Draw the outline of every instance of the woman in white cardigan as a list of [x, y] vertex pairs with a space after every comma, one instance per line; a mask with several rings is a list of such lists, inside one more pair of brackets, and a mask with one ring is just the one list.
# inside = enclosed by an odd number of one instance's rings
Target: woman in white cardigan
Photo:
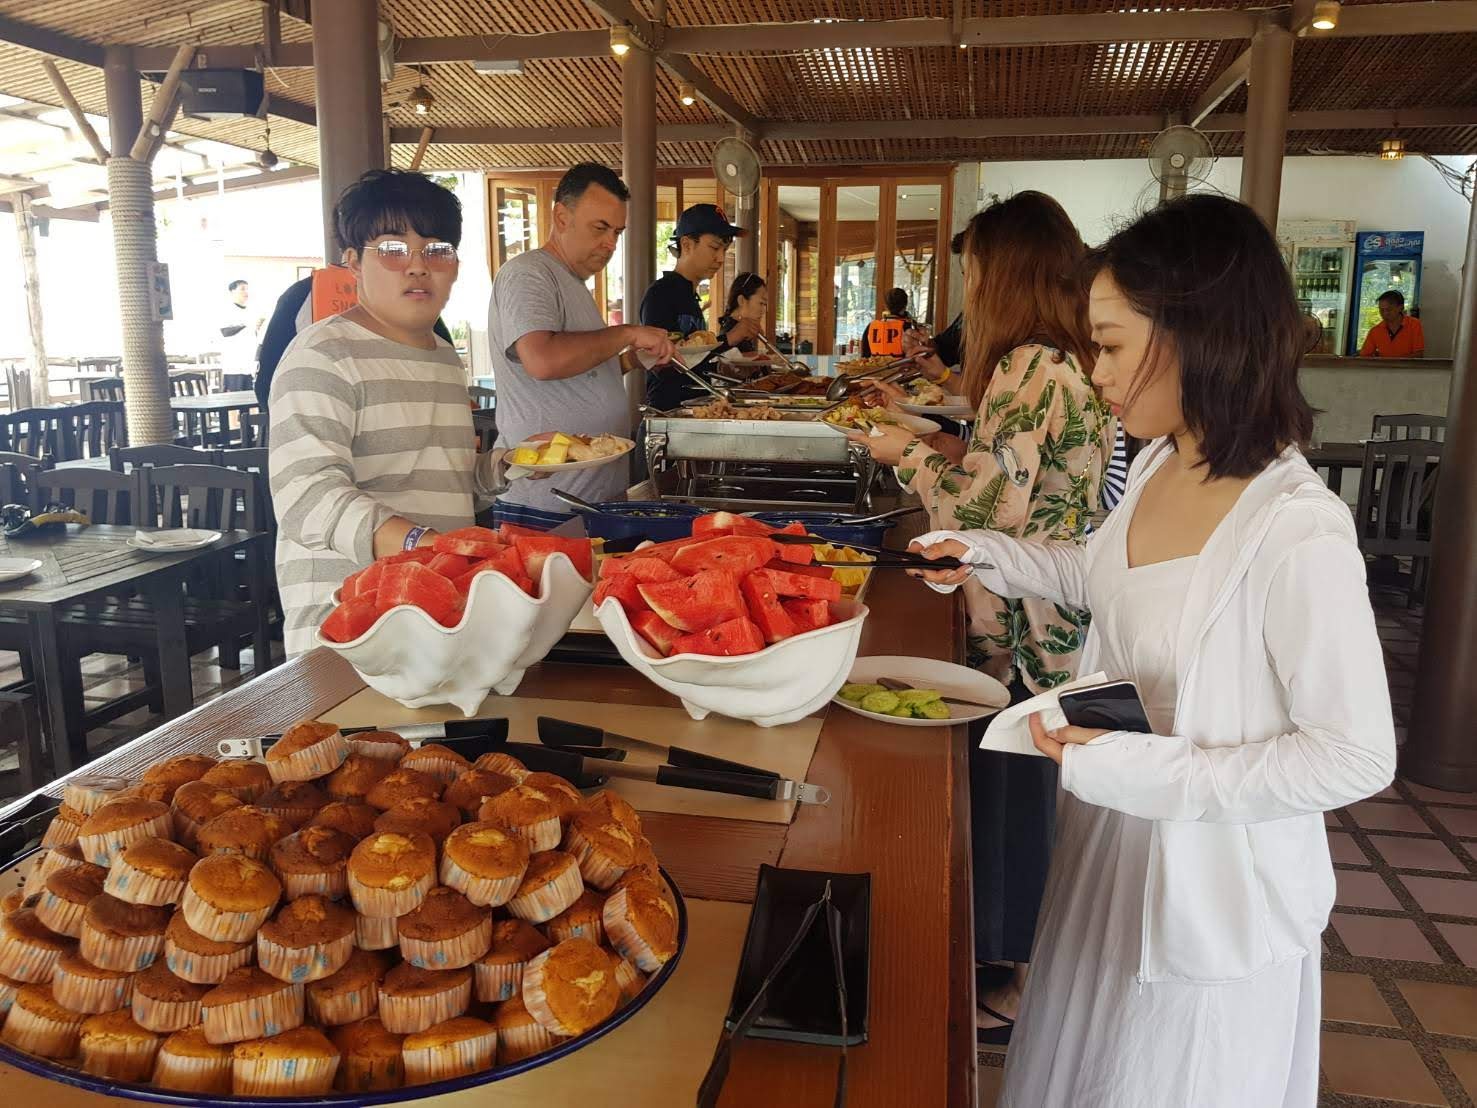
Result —
[[1303, 332], [1291, 285], [1274, 240], [1250, 208], [1204, 194], [1162, 205], [1096, 251], [1089, 313], [1100, 350], [1092, 378], [1132, 436], [1154, 440], [1135, 460], [1124, 501], [1087, 545], [1022, 543], [993, 532], [932, 532], [915, 548], [965, 558], [970, 568], [924, 574], [937, 587], [955, 587], [971, 573], [999, 595], [1044, 597], [1094, 613], [1081, 670], [1137, 682], [1154, 734], [1031, 725], [1037, 748], [1062, 766], [1058, 832], [1027, 989], [1008, 1058], [1002, 1104], [1015, 1108], [1312, 1108], [1317, 1102], [1321, 935], [1334, 899], [1334, 880], [1321, 813], [1381, 791], [1394, 775], [1395, 743], [1385, 674], [1350, 512], [1317, 478], [1298, 450], [1311, 431], [1312, 414], [1297, 385]]

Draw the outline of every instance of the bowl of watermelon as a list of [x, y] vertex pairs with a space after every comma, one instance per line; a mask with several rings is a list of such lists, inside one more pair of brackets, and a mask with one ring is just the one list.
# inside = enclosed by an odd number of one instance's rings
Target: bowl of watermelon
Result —
[[473, 526], [438, 535], [429, 546], [383, 558], [345, 579], [335, 598], [337, 605], [319, 629], [318, 643], [340, 654], [370, 687], [411, 708], [450, 703], [470, 717], [490, 692], [512, 695], [528, 667], [540, 661], [566, 632], [592, 590], [593, 557], [590, 542], [506, 526], [497, 531]]
[[695, 520], [691, 537], [641, 547], [629, 554], [603, 558], [594, 597], [596, 618], [625, 661], [662, 688], [679, 697], [689, 714], [699, 721], [712, 712], [770, 727], [792, 722], [824, 706], [845, 681], [856, 656], [867, 607], [843, 595], [829, 568], [814, 566], [811, 546], [777, 544], [767, 536], [777, 531], [803, 535], [803, 528], [773, 528], [749, 517], [720, 512]]

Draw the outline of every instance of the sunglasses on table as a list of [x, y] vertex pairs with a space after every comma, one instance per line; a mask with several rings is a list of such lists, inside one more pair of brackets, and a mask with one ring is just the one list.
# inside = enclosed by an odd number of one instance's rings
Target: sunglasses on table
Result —
[[458, 260], [457, 246], [447, 242], [431, 242], [424, 245], [419, 251], [413, 250], [407, 242], [400, 240], [386, 239], [375, 245], [374, 250], [381, 264], [393, 272], [403, 272], [408, 268], [415, 254], [419, 252], [427, 269], [445, 270], [454, 267]]

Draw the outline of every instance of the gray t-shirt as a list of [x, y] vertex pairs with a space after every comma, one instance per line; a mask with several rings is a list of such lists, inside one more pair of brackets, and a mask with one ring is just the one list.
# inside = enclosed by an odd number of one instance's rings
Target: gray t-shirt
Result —
[[[528, 375], [516, 354], [515, 343], [530, 332], [577, 332], [599, 330], [606, 326], [588, 288], [561, 260], [542, 248], [520, 254], [500, 267], [492, 285], [488, 322], [489, 344], [495, 375], [498, 445], [510, 448], [539, 432], [558, 431], [588, 435], [610, 433], [630, 438], [631, 432], [623, 374], [615, 357], [583, 374], [561, 380], [537, 380]], [[567, 512], [569, 507], [552, 495], [551, 488], [556, 486], [592, 501], [618, 499], [629, 485], [629, 460], [622, 459], [612, 464], [537, 481], [515, 480], [499, 499], [543, 510]]]

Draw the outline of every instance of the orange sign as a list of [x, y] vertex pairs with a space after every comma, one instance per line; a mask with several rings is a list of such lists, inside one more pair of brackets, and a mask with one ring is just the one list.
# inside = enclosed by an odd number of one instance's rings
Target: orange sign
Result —
[[357, 304], [357, 287], [354, 275], [347, 267], [335, 265], [315, 270], [312, 276], [311, 296], [313, 321], [316, 322], [348, 310]]
[[904, 328], [904, 322], [901, 318], [886, 317], [873, 320], [869, 325], [867, 333], [868, 349], [873, 356], [882, 356], [899, 357], [903, 354], [902, 339]]

